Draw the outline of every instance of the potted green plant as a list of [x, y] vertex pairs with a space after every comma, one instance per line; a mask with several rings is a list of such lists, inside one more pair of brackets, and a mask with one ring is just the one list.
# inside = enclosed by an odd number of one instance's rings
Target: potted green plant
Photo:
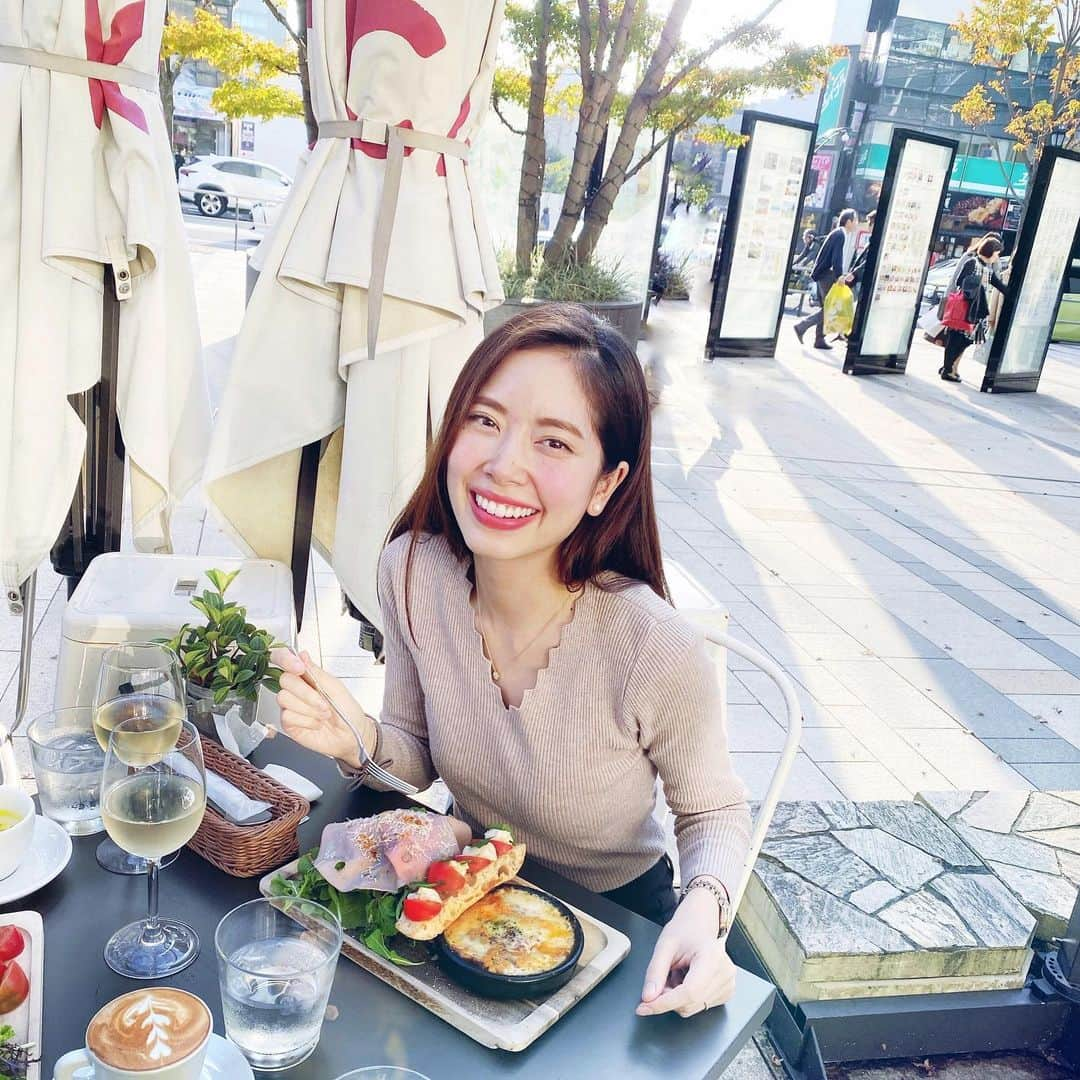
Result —
[[484, 314], [484, 333], [490, 333], [509, 318], [530, 306], [552, 301], [577, 302], [611, 323], [634, 347], [640, 335], [642, 301], [636, 297], [632, 277], [617, 262], [593, 256], [584, 262], [552, 266], [546, 264], [539, 248], [534, 254], [528, 274], [519, 273], [512, 252], [504, 250], [497, 255], [506, 301]]
[[216, 736], [213, 716], [225, 717], [233, 708], [239, 708], [241, 720], [249, 724], [254, 721], [259, 689], [264, 686], [273, 693], [278, 693], [281, 670], [270, 663], [270, 650], [278, 645], [271, 634], [248, 623], [245, 606], [225, 600], [225, 593], [240, 571], [209, 570], [206, 575], [213, 587], [192, 598], [191, 603], [207, 620], [203, 625], [184, 624], [171, 639], [161, 639], [178, 654], [186, 678], [189, 716], [199, 729]]

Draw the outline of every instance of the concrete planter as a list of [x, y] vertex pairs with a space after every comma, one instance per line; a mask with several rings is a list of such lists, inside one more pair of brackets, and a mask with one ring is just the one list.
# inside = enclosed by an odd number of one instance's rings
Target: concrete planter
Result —
[[[641, 335], [642, 317], [642, 302], [638, 300], [627, 301], [589, 302], [583, 304], [588, 310], [604, 319], [613, 325], [631, 345], [635, 346]], [[507, 320], [520, 312], [547, 302], [543, 300], [523, 299], [508, 299], [501, 305], [484, 313], [484, 334], [489, 334]]]

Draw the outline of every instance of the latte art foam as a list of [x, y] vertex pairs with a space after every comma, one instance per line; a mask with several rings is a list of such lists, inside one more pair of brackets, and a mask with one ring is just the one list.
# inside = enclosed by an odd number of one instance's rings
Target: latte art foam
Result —
[[201, 1046], [210, 1031], [211, 1018], [205, 1004], [193, 995], [173, 988], [155, 987], [131, 992], [109, 1002], [95, 1016], [87, 1029], [87, 1045], [93, 1054], [108, 1065], [132, 1071], [152, 1070], [181, 1061]]

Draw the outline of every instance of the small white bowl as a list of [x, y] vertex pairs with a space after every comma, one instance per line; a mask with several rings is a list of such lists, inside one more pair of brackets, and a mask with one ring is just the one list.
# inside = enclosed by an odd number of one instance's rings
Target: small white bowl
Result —
[[34, 832], [36, 811], [33, 801], [17, 784], [0, 784], [0, 811], [8, 811], [20, 816], [20, 820], [8, 828], [0, 831], [0, 881], [15, 872], [29, 848]]

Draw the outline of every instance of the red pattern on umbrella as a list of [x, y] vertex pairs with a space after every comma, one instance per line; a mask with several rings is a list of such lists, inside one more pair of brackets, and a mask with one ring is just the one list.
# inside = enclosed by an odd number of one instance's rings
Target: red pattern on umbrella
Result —
[[[98, 0], [85, 0], [85, 45], [88, 60], [111, 65], [120, 65], [132, 47], [142, 37], [144, 16], [144, 0], [137, 0], [117, 10], [111, 25], [109, 38], [105, 40], [103, 36]], [[117, 82], [89, 78], [88, 83], [94, 120], [97, 127], [101, 128], [106, 109], [122, 117], [144, 132], [148, 133], [147, 119], [138, 104], [125, 96]]]
[[[380, 30], [401, 36], [421, 58], [427, 59], [446, 46], [446, 38], [438, 21], [414, 0], [368, 0], [361, 4], [361, 0], [346, 0], [345, 10], [346, 28], [346, 79], [350, 73], [354, 47], [359, 39]], [[371, 158], [386, 159], [388, 150], [386, 145], [353, 138], [349, 144]], [[397, 126], [410, 129], [414, 126], [411, 120], [405, 118]], [[347, 106], [349, 119], [357, 119], [356, 114]], [[404, 153], [409, 157], [414, 148], [406, 147]]]
[[[448, 132], [447, 137], [451, 139], [455, 139], [464, 124], [470, 112], [470, 101], [467, 94], [462, 103], [459, 112], [455, 121]], [[436, 169], [438, 176], [446, 177], [445, 155], [440, 154]], [[470, 141], [466, 139], [466, 145], [470, 145]]]

